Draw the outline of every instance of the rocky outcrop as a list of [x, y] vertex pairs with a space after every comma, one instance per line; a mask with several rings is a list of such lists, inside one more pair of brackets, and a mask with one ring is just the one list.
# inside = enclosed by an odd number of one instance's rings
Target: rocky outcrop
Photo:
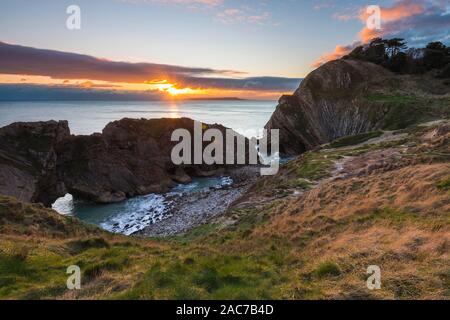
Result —
[[374, 64], [345, 60], [337, 60], [328, 63], [309, 74], [302, 82], [298, 90], [291, 96], [282, 96], [276, 110], [267, 124], [265, 129], [280, 129], [280, 151], [285, 154], [298, 154], [339, 137], [356, 134], [374, 129], [374, 121], [370, 120], [371, 113], [367, 105], [358, 99], [359, 92], [366, 90], [369, 83], [382, 81], [387, 78], [392, 77], [391, 73], [383, 68]]
[[[428, 81], [423, 77], [414, 80], [412, 76], [405, 76], [397, 75], [378, 65], [368, 62], [346, 59], [342, 59], [329, 62], [309, 74], [302, 82], [299, 88], [293, 95], [281, 97], [278, 107], [265, 127], [265, 129], [280, 129], [280, 152], [286, 155], [295, 155], [343, 136], [347, 136], [389, 127], [393, 123], [406, 126], [432, 113], [432, 111], [415, 108], [415, 99], [410, 96], [415, 94], [418, 87], [425, 88], [424, 83]], [[450, 88], [439, 86], [445, 90], [440, 94], [448, 93]]]
[[[101, 203], [117, 202], [138, 195], [165, 192], [176, 183], [189, 183], [194, 176], [210, 176], [223, 173], [224, 165], [185, 165], [177, 166], [172, 163], [171, 156], [172, 149], [178, 142], [171, 142], [172, 132], [177, 129], [185, 129], [193, 135], [195, 121], [185, 118], [180, 119], [124, 119], [110, 123], [99, 133], [88, 136], [80, 136], [70, 135], [67, 122], [16, 123], [0, 129], [0, 194], [10, 195], [27, 202], [41, 202], [48, 206], [59, 197], [69, 193], [78, 198]], [[203, 125], [203, 130], [214, 128], [222, 132], [226, 140], [225, 127], [217, 125]], [[210, 143], [204, 142], [202, 150]], [[191, 152], [195, 146], [193, 142]]]
[[57, 156], [55, 148], [57, 144], [70, 136], [70, 133], [67, 121], [50, 121], [46, 122], [24, 123], [15, 123], [0, 129], [0, 194], [13, 196], [22, 201], [33, 202], [40, 202], [47, 204], [52, 203], [52, 195], [59, 194], [63, 194], [65, 189], [63, 184], [59, 180], [56, 168]]

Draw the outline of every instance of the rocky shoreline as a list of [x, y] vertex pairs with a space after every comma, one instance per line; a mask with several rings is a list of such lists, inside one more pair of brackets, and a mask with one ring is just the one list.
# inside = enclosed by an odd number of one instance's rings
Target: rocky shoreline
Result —
[[173, 194], [166, 198], [168, 207], [164, 214], [164, 218], [133, 234], [134, 236], [143, 237], [167, 237], [182, 234], [202, 225], [207, 223], [212, 219], [222, 214], [236, 201], [242, 196], [259, 177], [259, 168], [250, 166], [232, 170], [230, 174], [231, 183], [221, 186], [211, 187], [206, 190], [191, 193]]

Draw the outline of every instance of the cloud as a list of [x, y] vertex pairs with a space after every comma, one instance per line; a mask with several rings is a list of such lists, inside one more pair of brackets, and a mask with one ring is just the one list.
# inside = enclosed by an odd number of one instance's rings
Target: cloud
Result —
[[259, 15], [252, 15], [248, 16], [247, 21], [251, 23], [263, 23], [269, 19], [270, 18], [270, 14], [269, 12], [265, 12]]
[[[399, 32], [405, 29], [408, 20], [414, 20], [414, 24], [420, 25], [419, 20], [422, 15], [427, 13], [427, 9], [424, 4], [414, 2], [407, 0], [397, 2], [393, 7], [381, 8], [382, 29], [378, 30], [368, 29], [366, 25], [359, 33], [359, 37], [363, 43], [365, 43], [376, 37], [379, 37]], [[370, 16], [366, 10], [361, 10], [359, 18], [364, 24]], [[430, 12], [435, 12], [434, 8]]]
[[189, 79], [189, 85], [195, 87], [208, 88], [206, 87], [234, 90], [270, 91], [287, 91], [289, 92], [297, 89], [302, 79], [298, 78], [269, 77], [254, 77], [239, 79], [211, 78], [197, 78], [193, 77]]
[[338, 45], [333, 52], [327, 53], [323, 55], [312, 64], [313, 67], [317, 67], [328, 61], [339, 58], [351, 51], [355, 46], [366, 43], [376, 37], [400, 37], [406, 39], [410, 46], [422, 46], [428, 42], [433, 41], [439, 41], [448, 42], [450, 38], [450, 18], [446, 13], [449, 8], [446, 1], [438, 0], [427, 0], [423, 1], [405, 0], [395, 1], [393, 5], [389, 7], [381, 7], [382, 26], [381, 30], [371, 30], [367, 28], [366, 23], [368, 16], [365, 8], [359, 9], [358, 19], [365, 25], [358, 33], [358, 40], [350, 45]]
[[319, 67], [325, 63], [329, 61], [335, 60], [340, 58], [345, 55], [350, 53], [359, 43], [353, 43], [355, 44], [345, 46], [341, 45], [337, 45], [335, 48], [334, 52], [327, 53], [319, 57], [311, 66], [316, 68]]
[[[381, 8], [381, 14], [383, 22], [386, 22], [398, 20], [423, 13], [426, 10], [424, 5], [419, 3], [415, 3], [411, 1], [398, 1], [394, 6]], [[359, 18], [363, 22], [367, 21], [370, 15], [365, 9], [361, 10]]]
[[[246, 73], [230, 70], [218, 70], [207, 68], [200, 68], [148, 63], [117, 62], [86, 55], [14, 45], [0, 42], [0, 74], [28, 75], [33, 76], [47, 76], [54, 79], [69, 80], [80, 79], [127, 83], [148, 83], [166, 80], [180, 88], [184, 87], [201, 88], [257, 90], [272, 90], [289, 91], [294, 90], [298, 85], [301, 79], [295, 78], [265, 77], [239, 78]], [[258, 83], [252, 86], [248, 83]]]
[[131, 100], [141, 100], [145, 101], [152, 100], [161, 100], [165, 98], [164, 93], [155, 90], [151, 91], [136, 92], [126, 91], [104, 90], [63, 85], [52, 85], [20, 84], [0, 84], [0, 101], [22, 101], [20, 100], [35, 101], [62, 100], [84, 100], [88, 101], [97, 100], [120, 100], [124, 101]]
[[97, 58], [92, 56], [51, 50], [39, 49], [0, 42], [0, 73], [11, 74], [43, 75], [58, 79], [86, 79], [121, 82], [142, 82], [151, 79], [165, 77], [180, 77], [195, 74], [235, 74], [235, 72], [230, 70], [216, 70], [205, 68], [193, 68], [169, 65], [148, 63], [138, 63], [120, 62]]
[[336, 13], [334, 15], [333, 13], [333, 18], [337, 20], [344, 21], [349, 21], [354, 19], [354, 16], [348, 14]]
[[239, 9], [233, 8], [231, 9], [226, 9], [221, 12], [217, 13], [216, 18], [216, 20], [225, 24], [233, 23], [236, 22], [240, 22], [244, 21], [244, 13]]
[[[370, 30], [365, 27], [360, 31], [359, 36], [362, 42], [365, 43], [376, 37], [393, 37], [393, 36], [405, 38], [412, 45], [423, 45], [428, 41], [437, 41], [445, 39], [450, 33], [450, 17], [445, 16], [445, 8], [443, 2], [438, 2], [428, 0], [419, 4], [412, 1], [403, 1], [397, 2], [392, 8], [382, 8], [382, 29], [378, 31], [376, 30]], [[416, 41], [415, 38], [422, 38], [422, 41]]]
[[118, 0], [125, 3], [140, 4], [180, 5], [190, 8], [205, 8], [212, 11], [214, 20], [224, 24], [242, 23], [277, 26], [279, 23], [270, 21], [271, 16], [270, 12], [263, 9], [267, 7], [265, 2], [252, 2], [251, 6], [245, 4], [237, 5], [228, 0]]
[[271, 14], [267, 11], [256, 13], [255, 10], [249, 7], [242, 7], [240, 8], [227, 8], [220, 12], [216, 13], [216, 20], [224, 24], [239, 23], [259, 24], [261, 25], [270, 23]]
[[122, 2], [138, 4], [173, 4], [178, 5], [197, 6], [201, 6], [214, 7], [223, 4], [224, 0], [119, 0]]
[[327, 1], [320, 1], [316, 2], [316, 3], [313, 7], [314, 10], [319, 10], [332, 8], [336, 6], [336, 5], [335, 1], [329, 0], [325, 0]]

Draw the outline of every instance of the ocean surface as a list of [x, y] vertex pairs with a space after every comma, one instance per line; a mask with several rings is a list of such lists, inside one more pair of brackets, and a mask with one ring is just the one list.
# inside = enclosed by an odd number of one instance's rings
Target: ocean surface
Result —
[[177, 118], [186, 117], [209, 124], [219, 123], [236, 131], [248, 137], [259, 136], [263, 127], [269, 119], [277, 104], [276, 101], [214, 101], [120, 101], [116, 102], [110, 101], [69, 101], [57, 102], [53, 101], [25, 102], [0, 102], [0, 127], [14, 122], [23, 121], [68, 120], [71, 133], [79, 135], [91, 134], [95, 132], [101, 132], [107, 123], [124, 118]]
[[[206, 123], [218, 123], [230, 128], [248, 137], [261, 136], [262, 130], [276, 107], [276, 101], [212, 101], [152, 101], [148, 102], [136, 101], [125, 102], [93, 101], [73, 101], [56, 102], [52, 101], [32, 102], [0, 102], [0, 127], [19, 121], [68, 120], [72, 134], [90, 134], [101, 131], [107, 123], [124, 118], [173, 118], [186, 117]], [[228, 177], [199, 178], [186, 185], [179, 185], [166, 194], [161, 195], [151, 194], [130, 199], [120, 203], [101, 205], [75, 200], [69, 195], [59, 199], [53, 204], [53, 208], [62, 214], [75, 216], [86, 222], [97, 225], [108, 231], [129, 235], [144, 228], [149, 225], [167, 218], [170, 204], [170, 198], [188, 193], [231, 184], [232, 180]]]

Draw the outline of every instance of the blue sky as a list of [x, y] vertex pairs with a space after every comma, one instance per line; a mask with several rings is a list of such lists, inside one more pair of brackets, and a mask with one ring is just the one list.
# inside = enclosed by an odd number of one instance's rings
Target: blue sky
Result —
[[[232, 70], [243, 72], [239, 77], [251, 78], [267, 76], [294, 79], [302, 78], [318, 65], [317, 60], [322, 57], [319, 64], [348, 51], [363, 38], [360, 34], [365, 24], [360, 18], [361, 12], [367, 5], [376, 4], [383, 8], [387, 18], [384, 36], [397, 35], [404, 36], [416, 43], [430, 39], [448, 42], [450, 35], [450, 8], [448, 0], [385, 0], [373, 2], [361, 1], [309, 0], [104, 0], [1, 0], [0, 5], [0, 42], [14, 45], [82, 54], [109, 60], [173, 65], [177, 66], [209, 68], [216, 70]], [[66, 25], [66, 8], [73, 3], [81, 7], [81, 30], [67, 30]], [[12, 82], [15, 78], [0, 77], [0, 82]], [[289, 85], [286, 91], [293, 90], [296, 85]]]
[[[55, 0], [39, 0], [35, 1], [19, 0], [1, 0], [0, 39], [5, 42], [35, 47], [88, 54], [115, 60], [140, 61], [191, 66], [206, 66], [211, 68], [241, 70], [255, 76], [272, 75], [291, 77], [302, 77], [311, 69], [310, 64], [323, 52], [332, 50], [336, 44], [352, 41], [362, 24], [358, 21], [340, 21], [332, 17], [335, 12], [344, 11], [353, 6], [360, 8], [366, 1], [337, 2], [280, 0], [272, 1], [225, 1], [219, 5], [206, 5], [201, 3], [173, 4], [164, 1], [76, 0], [65, 1]], [[80, 5], [82, 15], [82, 30], [70, 32], [65, 26], [67, 15], [65, 11], [70, 4]], [[262, 16], [261, 21], [250, 20], [252, 16]], [[237, 12], [229, 10], [240, 10], [237, 18], [228, 13]]]

